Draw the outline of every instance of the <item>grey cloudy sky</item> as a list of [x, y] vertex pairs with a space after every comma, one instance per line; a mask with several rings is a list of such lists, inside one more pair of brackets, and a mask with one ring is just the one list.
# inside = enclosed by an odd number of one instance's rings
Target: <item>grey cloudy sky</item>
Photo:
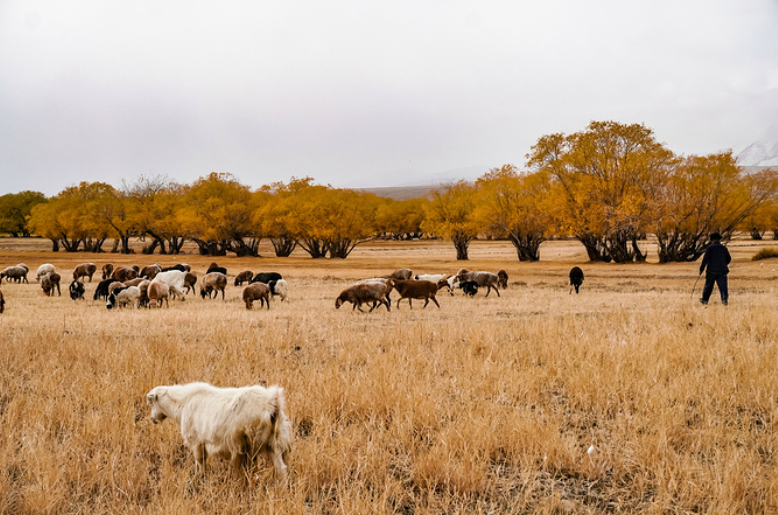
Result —
[[81, 180], [105, 180], [117, 186], [140, 175], [160, 174], [187, 183], [213, 171], [231, 173], [252, 187], [308, 174], [321, 183], [352, 187], [418, 183], [510, 163], [523, 166], [531, 146], [545, 133], [581, 131], [592, 119], [646, 124], [671, 150], [684, 154], [703, 154], [744, 146], [758, 139], [778, 139], [778, 9], [777, 0], [541, 1], [207, 1], [20, 1], [0, 1], [0, 193], [34, 189], [50, 195]]

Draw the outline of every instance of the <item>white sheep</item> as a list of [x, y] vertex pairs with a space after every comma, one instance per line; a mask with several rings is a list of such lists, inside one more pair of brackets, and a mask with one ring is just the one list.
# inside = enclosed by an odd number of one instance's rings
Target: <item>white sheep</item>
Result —
[[267, 456], [273, 464], [277, 477], [286, 484], [287, 468], [284, 459], [289, 452], [291, 444], [291, 425], [285, 413], [285, 401], [282, 388], [278, 386], [251, 386], [239, 388], [219, 388], [202, 382], [171, 386], [158, 386], [147, 393], [147, 404], [152, 405], [151, 420], [156, 424], [169, 417], [179, 424], [184, 441], [193, 454], [199, 469], [204, 472], [208, 455], [229, 459], [237, 476], [242, 474], [243, 468], [254, 463], [259, 454]]
[[131, 304], [135, 310], [139, 307], [141, 292], [139, 286], [127, 286], [118, 288], [109, 295], [106, 306], [109, 310], [116, 306], [121, 307]]
[[56, 271], [54, 265], [50, 264], [43, 264], [37, 269], [36, 276], [36, 281], [40, 282], [40, 278], [48, 274]]
[[181, 301], [185, 300], [184, 294], [185, 280], [185, 272], [178, 270], [169, 270], [158, 273], [155, 277], [155, 280], [160, 280], [165, 282], [169, 288], [170, 294], [179, 297]]

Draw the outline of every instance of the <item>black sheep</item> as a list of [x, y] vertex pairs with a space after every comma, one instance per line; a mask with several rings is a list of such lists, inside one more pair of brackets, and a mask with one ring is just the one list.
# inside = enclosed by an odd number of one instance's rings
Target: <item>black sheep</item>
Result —
[[85, 288], [82, 282], [78, 280], [73, 280], [70, 285], [69, 290], [71, 299], [73, 300], [84, 299]]
[[108, 295], [108, 287], [111, 283], [116, 282], [116, 279], [110, 278], [100, 282], [97, 286], [94, 295], [93, 300], [103, 299], [107, 299]]
[[572, 294], [573, 286], [577, 295], [579, 293], [579, 289], [582, 284], [584, 280], [584, 274], [581, 268], [576, 266], [571, 269], [569, 273], [570, 286], [571, 286], [569, 293]]
[[255, 275], [251, 281], [251, 283], [261, 283], [268, 284], [272, 281], [277, 281], [283, 278], [282, 277], [281, 274], [276, 272], [260, 272]]

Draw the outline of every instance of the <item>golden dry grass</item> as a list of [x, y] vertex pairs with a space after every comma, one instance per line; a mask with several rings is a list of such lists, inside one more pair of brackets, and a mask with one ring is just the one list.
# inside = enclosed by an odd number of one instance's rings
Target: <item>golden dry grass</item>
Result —
[[[731, 305], [700, 307], [690, 295], [698, 265], [582, 265], [587, 275], [580, 295], [567, 295], [566, 275], [572, 263], [584, 261], [582, 249], [573, 242], [544, 243], [544, 255], [555, 261], [521, 265], [505, 242], [475, 242], [469, 269], [508, 270], [511, 285], [501, 298], [439, 295], [442, 308], [381, 310], [367, 315], [334, 308], [334, 298], [350, 281], [407, 266], [421, 272], [455, 272], [460, 266], [446, 242], [378, 243], [359, 248], [346, 260], [217, 258], [233, 276], [244, 269], [281, 271], [290, 283], [291, 301], [248, 313], [239, 298], [241, 289], [229, 286], [227, 302], [189, 298], [164, 310], [110, 311], [90, 297], [96, 283], [87, 286], [87, 302], [42, 297], [33, 272], [44, 261], [66, 271], [83, 261], [145, 264], [176, 261], [167, 257], [47, 254], [45, 242], [0, 241], [0, 267], [25, 261], [32, 269], [30, 285], [2, 284], [8, 310], [0, 318], [0, 514], [67, 513], [563, 513], [643, 512], [654, 513], [764, 513], [778, 510], [778, 468], [776, 461], [778, 330], [775, 289], [777, 273], [772, 265], [749, 261], [758, 246], [750, 241], [732, 243]], [[295, 432], [289, 489], [276, 488], [263, 463], [248, 490], [231, 478], [227, 467], [214, 459], [210, 477], [199, 478], [175, 423], [151, 424], [144, 396], [153, 386], [202, 380], [220, 385], [283, 384]], [[201, 275], [212, 258], [181, 256]]]

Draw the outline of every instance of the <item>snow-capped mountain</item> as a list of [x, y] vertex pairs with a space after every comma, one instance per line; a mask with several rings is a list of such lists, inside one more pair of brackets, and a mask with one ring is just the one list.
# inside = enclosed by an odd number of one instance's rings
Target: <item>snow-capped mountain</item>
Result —
[[748, 146], [735, 157], [739, 166], [778, 166], [778, 142], [773, 143], [769, 143], [765, 141], [757, 141]]

